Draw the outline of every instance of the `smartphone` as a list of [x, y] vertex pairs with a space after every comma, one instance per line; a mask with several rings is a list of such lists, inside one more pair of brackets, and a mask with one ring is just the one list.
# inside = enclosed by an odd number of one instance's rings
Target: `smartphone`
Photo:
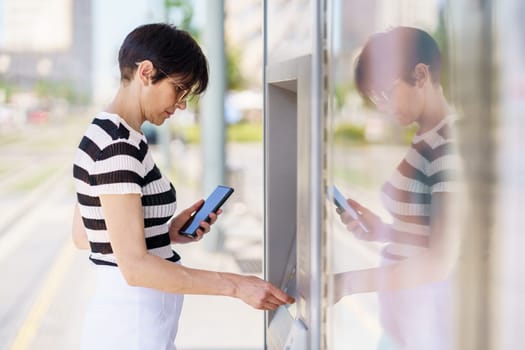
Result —
[[217, 212], [218, 210], [232, 194], [234, 190], [230, 187], [219, 185], [215, 189], [208, 197], [203, 204], [189, 219], [183, 226], [179, 232], [180, 234], [194, 237], [198, 236], [196, 232], [199, 227], [201, 221], [205, 221], [210, 222], [209, 214]]
[[329, 188], [328, 197], [332, 199], [334, 203], [340, 211], [344, 211], [348, 213], [353, 219], [358, 221], [360, 226], [365, 232], [370, 232], [367, 228], [360, 220], [357, 210], [350, 205], [342, 194], [335, 185]]

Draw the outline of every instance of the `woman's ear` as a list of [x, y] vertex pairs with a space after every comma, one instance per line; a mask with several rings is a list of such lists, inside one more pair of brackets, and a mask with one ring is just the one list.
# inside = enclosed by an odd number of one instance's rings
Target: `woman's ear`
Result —
[[151, 81], [151, 79], [154, 74], [154, 67], [151, 61], [147, 60], [143, 60], [145, 61], [138, 62], [137, 65], [136, 76], [140, 81], [143, 85], [148, 85]]
[[419, 63], [415, 66], [413, 75], [414, 73], [415, 82], [417, 87], [423, 87], [425, 83], [431, 80], [430, 73], [428, 65], [421, 63]]

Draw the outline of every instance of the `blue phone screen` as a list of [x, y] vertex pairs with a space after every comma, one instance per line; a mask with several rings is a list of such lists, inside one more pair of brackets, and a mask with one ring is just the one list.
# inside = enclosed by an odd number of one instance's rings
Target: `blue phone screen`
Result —
[[201, 208], [192, 216], [190, 223], [186, 225], [181, 231], [182, 234], [191, 235], [195, 235], [201, 221], [208, 219], [208, 215], [212, 212], [216, 212], [231, 194], [234, 190], [232, 188], [225, 186], [218, 186], [210, 195], [205, 201]]

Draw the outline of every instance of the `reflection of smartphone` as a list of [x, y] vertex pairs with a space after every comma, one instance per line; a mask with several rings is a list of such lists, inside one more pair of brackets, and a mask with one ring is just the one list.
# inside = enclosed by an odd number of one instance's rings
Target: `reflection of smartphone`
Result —
[[329, 191], [328, 195], [330, 199], [331, 198], [340, 211], [344, 211], [348, 213], [353, 219], [358, 221], [360, 226], [365, 232], [370, 232], [366, 227], [360, 220], [356, 209], [351, 206], [350, 205], [342, 194], [335, 185], [328, 189]]
[[209, 214], [217, 212], [218, 210], [224, 203], [233, 192], [233, 188], [228, 187], [219, 185], [209, 196], [205, 201], [203, 205], [195, 212], [183, 226], [180, 231], [180, 234], [196, 237], [197, 233], [196, 232], [199, 227], [200, 222], [204, 220], [208, 222], [210, 221]]

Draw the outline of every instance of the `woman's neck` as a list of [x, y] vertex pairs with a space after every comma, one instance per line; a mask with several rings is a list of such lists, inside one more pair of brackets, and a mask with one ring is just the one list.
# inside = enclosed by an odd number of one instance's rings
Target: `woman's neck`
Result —
[[107, 112], [116, 114], [126, 121], [126, 123], [136, 131], [141, 132], [141, 126], [145, 120], [141, 110], [138, 95], [134, 90], [132, 84], [126, 84], [128, 85], [121, 84], [121, 85], [116, 95], [113, 100], [106, 109]]
[[437, 86], [433, 92], [431, 98], [427, 99], [427, 104], [424, 112], [418, 122], [419, 128], [417, 134], [422, 134], [430, 130], [440, 123], [441, 121], [449, 115], [450, 111], [450, 107], [443, 93], [441, 86]]

